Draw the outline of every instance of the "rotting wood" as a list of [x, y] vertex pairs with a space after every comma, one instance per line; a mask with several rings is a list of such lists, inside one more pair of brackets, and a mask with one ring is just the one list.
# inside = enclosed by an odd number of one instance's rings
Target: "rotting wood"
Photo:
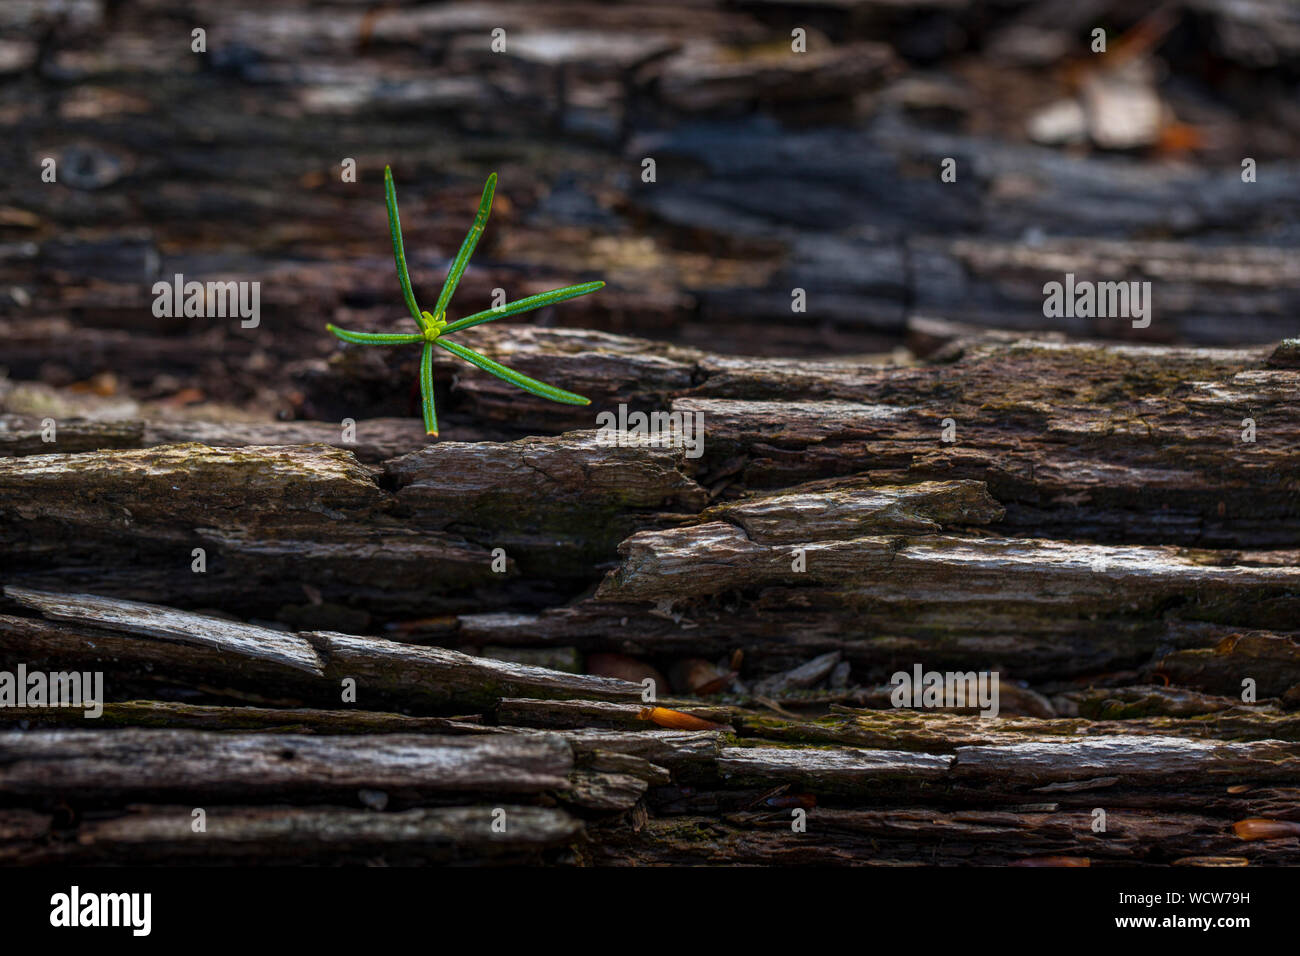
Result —
[[[276, 707], [200, 705], [168, 701], [140, 700], [105, 703], [95, 727], [127, 727], [241, 731], [274, 730], [291, 733], [356, 734], [383, 733], [492, 734], [502, 732], [481, 722], [370, 711]], [[73, 709], [39, 707], [6, 708], [0, 712], [0, 725], [57, 726], [86, 729], [84, 713]]]
[[[478, 657], [443, 648], [416, 646], [380, 639], [325, 632], [295, 634], [238, 625], [217, 618], [137, 603], [79, 595], [65, 596], [8, 587], [5, 595], [59, 620], [69, 620], [96, 628], [203, 646], [216, 650], [220, 664], [208, 673], [211, 679], [225, 671], [223, 678], [239, 683], [246, 663], [301, 670], [321, 679], [318, 687], [337, 686], [342, 679], [351, 678], [382, 694], [402, 695], [441, 706], [487, 704], [521, 693], [565, 697], [578, 693], [598, 699], [634, 699], [640, 692], [640, 686], [615, 679], [572, 674], [529, 665]], [[157, 650], [147, 642], [121, 642], [129, 648], [114, 659], [130, 661], [133, 649], [143, 656], [146, 666]], [[311, 667], [281, 649], [286, 646], [310, 657]], [[94, 637], [80, 638], [84, 654], [94, 650]], [[251, 639], [264, 631], [274, 639], [260, 644]]]
[[112, 731], [62, 730], [7, 731], [0, 734], [0, 786], [7, 794], [93, 801], [163, 794], [197, 794], [275, 798], [351, 794], [360, 789], [373, 788], [427, 796], [442, 793], [532, 793], [566, 789], [573, 766], [573, 750], [555, 735], [426, 736], [422, 735], [319, 736], [276, 733], [253, 734], [198, 731], [129, 729]]
[[[381, 856], [399, 864], [432, 863], [544, 863], [543, 850], [564, 850], [582, 837], [583, 823], [561, 809], [503, 803], [499, 806], [426, 807], [385, 813], [334, 807], [262, 807], [220, 806], [205, 818], [205, 830], [194, 832], [192, 807], [135, 805], [112, 817], [87, 820], [76, 829], [75, 840], [51, 834], [49, 815], [0, 809], [0, 863], [11, 865], [134, 863], [312, 863], [336, 861], [363, 864]], [[493, 829], [494, 818], [507, 820], [506, 830]]]
[[[1295, 494], [1289, 478], [1300, 438], [1286, 347], [1231, 350], [989, 341], [970, 343], [932, 364], [900, 368], [723, 357], [603, 336], [553, 333], [554, 342], [583, 342], [569, 357], [599, 366], [603, 349], [652, 370], [677, 366], [659, 399], [706, 416], [704, 457], [688, 460], [679, 449], [601, 447], [592, 430], [507, 444], [446, 443], [387, 461], [379, 484], [342, 451], [269, 445], [195, 451], [215, 480], [247, 470], [250, 507], [214, 513], [183, 497], [192, 530], [175, 526], [181, 507], [144, 500], [151, 487], [144, 476], [104, 488], [90, 456], [13, 458], [0, 463], [0, 488], [18, 496], [55, 477], [67, 488], [13, 514], [10, 561], [24, 561], [18, 583], [64, 591], [66, 576], [30, 540], [94, 541], [98, 553], [131, 555], [134, 587], [123, 578], [120, 561], [86, 563], [76, 569], [100, 593], [130, 597], [145, 592], [187, 603], [255, 613], [338, 631], [398, 625], [403, 637], [468, 647], [555, 644], [671, 655], [687, 645], [710, 657], [745, 645], [751, 667], [781, 671], [837, 649], [870, 680], [897, 651], [923, 651], [928, 634], [976, 631], [968, 660], [975, 663], [1027, 631], [1040, 635], [1000, 659], [1022, 678], [1148, 664], [1159, 647], [1206, 652], [1235, 629], [1282, 633], [1294, 618]], [[318, 489], [267, 500], [257, 489], [295, 454], [331, 479]], [[190, 451], [162, 448], [102, 453], [136, 474], [145, 462], [179, 461]], [[89, 504], [111, 495], [135, 520], [114, 529]], [[184, 559], [195, 540], [215, 553], [213, 571], [197, 577]], [[855, 638], [865, 607], [889, 646]], [[1267, 429], [1254, 445], [1240, 441], [1240, 421], [1249, 412]], [[743, 607], [784, 607], [775, 615], [719, 614], [715, 604]], [[960, 423], [958, 443], [938, 440], [944, 415]], [[549, 341], [533, 329], [513, 346], [522, 354]], [[351, 571], [346, 606], [333, 599], [345, 561]], [[789, 549], [808, 553], [808, 573], [790, 574]], [[493, 547], [507, 551], [507, 573], [490, 572]], [[346, 517], [321, 521], [321, 508]], [[598, 582], [595, 596], [573, 599]]]
[[[1291, 335], [1300, 295], [1292, 233], [1299, 179], [1294, 110], [1266, 94], [1253, 120], [1222, 115], [1196, 44], [1173, 43], [1160, 55], [1212, 128], [1192, 161], [1054, 151], [995, 134], [1020, 103], [972, 107], [989, 72], [1037, 95], [1056, 83], [1009, 33], [1018, 26], [1065, 45], [1093, 19], [1129, 23], [1124, 4], [1052, 4], [1037, 11], [973, 0], [856, 0], [819, 6], [805, 56], [784, 55], [799, 5], [425, 4], [280, 10], [246, 0], [196, 0], [212, 44], [209, 70], [157, 27], [152, 4], [0, 5], [8, 158], [58, 157], [60, 189], [0, 182], [0, 339], [0, 574], [15, 596], [0, 615], [0, 665], [104, 670], [110, 699], [99, 724], [72, 710], [0, 711], [5, 747], [45, 747], [90, 787], [0, 800], [0, 860], [7, 862], [517, 862], [875, 864], [1300, 862], [1287, 826], [1245, 841], [1231, 824], [1250, 817], [1294, 823], [1300, 636], [1296, 631], [1300, 347]], [[607, 293], [535, 324], [476, 329], [473, 344], [521, 369], [593, 396], [591, 409], [559, 409], [440, 357], [435, 373], [447, 442], [429, 448], [412, 412], [413, 357], [341, 347], [321, 332], [326, 320], [366, 330], [392, 327], [394, 297], [376, 181], [385, 162], [401, 173], [416, 286], [429, 288], [460, 240], [461, 209], [490, 155], [502, 165], [499, 216], [462, 288], [467, 305], [601, 276]], [[1300, 62], [1296, 12], [1286, 4], [1189, 0], [1184, 27], [1216, 38], [1216, 71], [1243, 88], [1269, 90]], [[670, 675], [683, 658], [739, 676], [725, 694], [652, 701], [719, 724], [717, 732], [669, 732], [642, 718], [644, 687], [491, 661], [509, 653], [620, 654]], [[885, 680], [913, 663], [1002, 673], [1002, 718], [892, 710]], [[263, 282], [262, 329], [208, 317], [163, 320], [148, 309], [151, 282], [179, 271]], [[1045, 316], [1041, 287], [1066, 273], [1150, 281], [1159, 306], [1152, 324]], [[499, 753], [476, 787], [547, 752], [546, 787], [484, 803], [478, 791], [442, 791], [385, 748], [401, 737], [402, 754]], [[598, 444], [593, 414], [618, 408], [705, 414], [704, 454]], [[162, 790], [122, 796], [131, 772], [97, 754], [217, 780], [204, 836]], [[998, 53], [992, 66], [962, 55], [970, 85], [922, 79], [912, 64], [952, 36]], [[1240, 346], [1190, 349], [1062, 341], [1065, 335]], [[319, 142], [357, 159], [360, 181], [342, 187]], [[1237, 177], [1242, 142], [1263, 148], [1258, 183]], [[504, 56], [484, 50], [484, 31], [501, 25], [512, 39]], [[935, 158], [958, 157], [960, 181], [936, 183]], [[654, 188], [637, 184], [636, 162], [658, 158]], [[810, 313], [791, 322], [794, 287], [810, 292]], [[286, 739], [317, 763], [267, 752]], [[791, 808], [809, 811], [807, 834], [791, 835]], [[882, 357], [905, 339], [924, 361]], [[359, 681], [356, 705], [339, 702], [346, 677]], [[271, 757], [288, 767], [245, 783]], [[961, 117], [938, 132], [925, 113]], [[340, 778], [321, 754], [354, 767]]]

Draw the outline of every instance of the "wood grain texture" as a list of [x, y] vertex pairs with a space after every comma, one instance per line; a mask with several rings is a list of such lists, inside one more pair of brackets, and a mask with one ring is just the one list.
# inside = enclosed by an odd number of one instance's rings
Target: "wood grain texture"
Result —
[[[837, 0], [828, 3], [336, 2], [33, 0], [0, 7], [0, 227], [0, 863], [707, 865], [1300, 865], [1300, 810], [1300, 341], [1292, 337], [1300, 304], [1300, 119], [1288, 97], [1300, 64], [1300, 14], [1290, 3], [1186, 0], [1149, 56], [1160, 122], [1149, 141], [1037, 145], [1030, 120], [1043, 105], [1089, 97], [1087, 122], [1099, 122], [1098, 78], [1118, 57], [1094, 58], [1079, 41], [1100, 21], [1121, 50], [1141, 11], [1121, 1]], [[460, 244], [486, 173], [500, 174], [495, 208], [448, 319], [571, 283], [604, 280], [601, 293], [467, 332], [464, 343], [515, 369], [593, 399], [585, 409], [546, 402], [436, 349], [432, 373], [443, 441], [430, 445], [419, 420], [417, 347], [370, 349], [339, 343], [324, 327], [409, 332], [387, 237], [381, 175], [390, 164], [400, 190], [410, 277], [426, 305]], [[891, 677], [915, 667], [999, 675], [1000, 714], [894, 707]], [[1085, 280], [1150, 282], [1151, 318], [1049, 316], [1043, 286], [1072, 273]], [[259, 282], [261, 317], [156, 315], [154, 282], [185, 279]], [[103, 674], [104, 713], [7, 705], [4, 680], [19, 669]], [[699, 449], [603, 442], [596, 416], [621, 410], [702, 417]], [[1234, 822], [1275, 820], [1267, 839], [1243, 840]], [[190, 50], [190, 24], [207, 29], [207, 52]], [[792, 26], [807, 26], [807, 52], [791, 50]]]

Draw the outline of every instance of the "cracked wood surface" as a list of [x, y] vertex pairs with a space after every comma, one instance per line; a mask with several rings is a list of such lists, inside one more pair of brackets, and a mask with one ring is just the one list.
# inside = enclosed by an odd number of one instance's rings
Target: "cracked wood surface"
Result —
[[[1160, 55], [1210, 131], [1192, 161], [1040, 148], [1002, 127], [1053, 81], [1011, 54], [953, 71], [935, 36], [994, 51], [1019, 26], [1050, 33], [1019, 1], [867, 0], [821, 6], [804, 56], [781, 56], [800, 4], [403, 3], [370, 10], [198, 0], [183, 5], [210, 33], [202, 69], [154, 5], [85, 1], [67, 18], [43, 3], [0, 6], [4, 155], [14, 169], [57, 157], [60, 189], [0, 181], [0, 670], [102, 671], [109, 700], [95, 722], [75, 708], [0, 707], [0, 862], [735, 864], [1293, 864], [1300, 862], [1300, 581], [1300, 344], [1292, 338], [1300, 294], [1294, 237], [1300, 125], [1267, 95], [1252, 120], [1223, 115], [1194, 44], [1169, 44]], [[437, 284], [489, 160], [502, 175], [496, 213], [460, 294], [468, 308], [597, 277], [608, 287], [522, 325], [482, 326], [468, 343], [515, 368], [592, 397], [591, 408], [554, 406], [440, 353], [434, 359], [443, 441], [429, 446], [412, 397], [419, 351], [350, 348], [323, 333], [326, 321], [365, 331], [391, 330], [396, 299], [378, 179], [387, 162], [399, 179], [414, 286]], [[1283, 5], [1197, 0], [1176, 14], [1215, 45], [1228, 87], [1272, 89], [1300, 63], [1295, 14]], [[887, 679], [914, 665], [1001, 674], [1001, 717], [893, 708]], [[1155, 321], [1045, 317], [1041, 288], [1064, 274], [1151, 282]], [[175, 275], [261, 282], [262, 322], [152, 314], [152, 282]], [[704, 416], [703, 452], [599, 442], [595, 415], [620, 407]], [[357, 159], [358, 182], [343, 183], [317, 144]], [[959, 158], [959, 182], [935, 182], [936, 157]], [[1112, 1], [1088, 14], [1130, 26], [1131, 11]], [[1261, 157], [1258, 182], [1240, 181], [1241, 150]], [[488, 53], [483, 34], [507, 28], [509, 52]], [[191, 797], [209, 811], [206, 834], [193, 833]], [[792, 321], [791, 289], [806, 289], [808, 312]], [[644, 156], [659, 161], [653, 186], [635, 175]]]
[[[109, 818], [89, 820], [77, 828], [76, 839], [49, 839], [50, 820], [47, 814], [0, 809], [0, 863], [12, 865], [93, 864], [119, 863], [124, 858], [140, 863], [245, 864], [310, 864], [326, 853], [339, 862], [363, 865], [384, 854], [396, 864], [461, 863], [489, 860], [502, 865], [538, 864], [546, 861], [545, 850], [561, 851], [583, 835], [583, 823], [561, 809], [503, 804], [499, 807], [426, 807], [384, 813], [333, 807], [222, 807], [205, 820], [205, 831], [195, 833], [191, 807], [135, 806]], [[505, 831], [493, 827], [495, 809], [504, 812]]]
[[[67, 620], [125, 634], [137, 634], [211, 649], [217, 662], [208, 671], [213, 676], [235, 681], [243, 677], [242, 665], [250, 661], [269, 666], [264, 669], [288, 691], [292, 685], [286, 667], [338, 685], [349, 677], [382, 694], [426, 698], [426, 706], [449, 703], [481, 704], [521, 693], [566, 697], [576, 693], [599, 699], [635, 699], [641, 691], [638, 685], [616, 679], [571, 674], [525, 664], [474, 657], [446, 648], [416, 646], [380, 639], [325, 632], [291, 633], [236, 624], [207, 616], [144, 604], [78, 595], [65, 596], [6, 587], [5, 595], [56, 620]], [[169, 656], [184, 662], [191, 657], [186, 649], [160, 653], [155, 643], [133, 642], [145, 668]], [[132, 652], [125, 647], [113, 657], [114, 663], [132, 660]], [[93, 637], [84, 642], [96, 650]]]
[[[892, 347], [917, 317], [940, 316], [977, 325], [1210, 344], [1269, 341], [1290, 333], [1300, 294], [1287, 224], [1297, 205], [1296, 122], [1282, 100], [1245, 119], [1211, 108], [1196, 43], [1162, 51], [1211, 125], [1196, 162], [1152, 162], [1141, 156], [1057, 152], [1024, 141], [1022, 126], [1045, 80], [1038, 67], [999, 54], [993, 64], [972, 63], [936, 84], [930, 70], [953, 67], [944, 35], [992, 50], [1024, 13], [1022, 2], [861, 2], [824, 5], [801, 57], [782, 56], [801, 4], [683, 3], [634, 12], [604, 3], [407, 3], [365, 11], [345, 5], [267, 9], [251, 0], [188, 0], [182, 8], [208, 31], [211, 69], [202, 68], [152, 7], [85, 0], [67, 17], [56, 3], [22, 3], [5, 20], [5, 157], [16, 168], [34, 155], [57, 157], [67, 190], [0, 184], [0, 285], [22, 291], [0, 298], [10, 369], [27, 378], [48, 366], [81, 380], [109, 368], [147, 389], [160, 377], [228, 399], [264, 397], [277, 372], [323, 364], [338, 346], [321, 332], [324, 321], [376, 331], [394, 314], [379, 176], [390, 161], [402, 185], [414, 285], [431, 286], [462, 237], [456, 213], [490, 154], [500, 166], [503, 200], [462, 293], [476, 305], [502, 287], [514, 298], [581, 278], [616, 277], [602, 295], [555, 311], [563, 324], [653, 335], [740, 353], [761, 349], [823, 355]], [[1295, 18], [1286, 5], [1200, 0], [1177, 13], [1235, 69], [1268, 66], [1262, 89], [1295, 67]], [[174, 322], [151, 314], [151, 282], [177, 274], [262, 281], [265, 336], [226, 321]], [[1152, 282], [1162, 317], [1144, 330], [1113, 319], [1050, 320], [1042, 315], [1041, 285], [1065, 272]], [[333, 392], [320, 377], [314, 395], [280, 391], [271, 401], [313, 419], [409, 414], [409, 395]], [[315, 146], [326, 141], [357, 161], [358, 182], [345, 184]], [[790, 289], [813, 290], [808, 323], [790, 323]], [[1088, 9], [1129, 26], [1139, 12], [1114, 0]], [[941, 184], [933, 176], [936, 157], [960, 158], [960, 180]], [[661, 166], [653, 189], [628, 173], [647, 155]], [[1268, 171], [1247, 185], [1238, 173], [1243, 148]], [[491, 54], [483, 38], [495, 26], [509, 31], [508, 50]], [[439, 391], [447, 390], [451, 366], [439, 359]], [[467, 418], [447, 404], [448, 424]], [[952, 116], [937, 130], [932, 111]]]
[[426, 795], [449, 792], [528, 793], [567, 787], [574, 760], [570, 748], [556, 736], [465, 736], [408, 735], [326, 736], [273, 733], [211, 733], [206, 731], [129, 729], [103, 732], [88, 730], [35, 730], [0, 734], [0, 785], [10, 795], [72, 795], [86, 801], [170, 794], [320, 797], [368, 788]]
[[[106, 671], [113, 727], [167, 727], [168, 716], [125, 702], [184, 693], [243, 713], [175, 712], [176, 727], [401, 733], [403, 720], [487, 717], [498, 735], [553, 729], [587, 757], [616, 753], [673, 775], [588, 768], [563, 800], [570, 813], [620, 815], [630, 806], [685, 808], [735, 788], [808, 787], [827, 800], [861, 799], [865, 768], [884, 753], [947, 755], [953, 800], [993, 800], [989, 778], [1022, 805], [1036, 787], [1104, 780], [1109, 797], [1171, 807], [1294, 817], [1287, 794], [1300, 663], [1296, 633], [1296, 364], [1293, 345], [1231, 350], [955, 338], [929, 362], [902, 366], [725, 357], [598, 334], [532, 332], [513, 341], [518, 354], [564, 355], [599, 380], [615, 356], [628, 387], [706, 418], [703, 457], [642, 443], [610, 448], [589, 428], [553, 437], [401, 445], [398, 422], [358, 422], [358, 445], [345, 447], [327, 424], [287, 423], [246, 429], [177, 423], [70, 427], [72, 452], [29, 455], [18, 434], [0, 465], [0, 505], [11, 613], [0, 618], [5, 661]], [[727, 728], [673, 744], [642, 717], [641, 685], [479, 657], [486, 647], [628, 653], [665, 665], [674, 656], [742, 653], [751, 696], [665, 703]], [[893, 713], [881, 682], [912, 660], [933, 668], [996, 669], [1004, 675], [1003, 719]], [[410, 717], [339, 717], [339, 681], [357, 679], [363, 706]], [[1216, 780], [1219, 767], [1246, 795], [1184, 787], [1179, 774]], [[829, 653], [810, 691], [780, 675]], [[42, 727], [81, 727], [71, 712], [22, 719]], [[881, 799], [899, 800], [912, 791], [885, 772]], [[87, 451], [95, 434], [142, 447]], [[1240, 442], [1240, 415], [1258, 419], [1257, 443]], [[840, 661], [848, 669], [842, 689], [818, 688]], [[484, 435], [509, 420], [484, 400]], [[208, 548], [208, 572], [190, 570], [194, 546]], [[938, 440], [943, 417], [958, 423], [955, 445]], [[1244, 678], [1256, 682], [1259, 704], [1239, 700]], [[506, 573], [491, 571], [492, 548], [506, 549]], [[769, 686], [784, 713], [764, 713]]]
[[[581, 862], [612, 865], [658, 862], [767, 862], [902, 865], [919, 862], [1024, 862], [1064, 855], [1103, 862], [1164, 863], [1228, 856], [1241, 863], [1294, 863], [1300, 842], [1293, 836], [1245, 842], [1231, 831], [1233, 821], [1294, 817], [1300, 730], [1275, 703], [1247, 708], [1209, 695], [1153, 688], [1128, 700], [1156, 702], [1179, 717], [1004, 719], [852, 708], [822, 718], [788, 719], [736, 704], [671, 702], [721, 724], [716, 732], [662, 730], [645, 721], [640, 703], [511, 697], [507, 683], [485, 712], [497, 725], [362, 711], [265, 706], [196, 706], [147, 701], [106, 705], [107, 730], [84, 729], [89, 723], [74, 710], [0, 713], [6, 725], [61, 728], [0, 730], [0, 784], [9, 796], [0, 812], [4, 862], [187, 861], [353, 861], [366, 852], [405, 862]], [[216, 647], [165, 642], [124, 618], [120, 603], [22, 596], [58, 619], [27, 633], [117, 660], [132, 644], [145, 652], [215, 653]], [[236, 642], [223, 646], [226, 674], [200, 665], [209, 680], [270, 690], [228, 658], [244, 657], [337, 695], [328, 667], [320, 677], [275, 661], [254, 645]], [[394, 697], [405, 706], [483, 707], [482, 689], [461, 683], [459, 671], [443, 673], [446, 696], [394, 682]], [[353, 672], [369, 655], [375, 681], [418, 647], [328, 634], [351, 648]], [[490, 805], [439, 807], [439, 803], [487, 793], [513, 794], [506, 837], [486, 847], [481, 822]], [[201, 793], [219, 839], [200, 843], [175, 828], [188, 820], [165, 801]], [[50, 818], [20, 805], [35, 798], [72, 802], [76, 841], [56, 836]], [[1124, 706], [1122, 689], [1075, 695], [1077, 707]], [[790, 806], [807, 808], [810, 833], [787, 839]], [[8, 629], [4, 661], [41, 649]], [[1091, 807], [1110, 808], [1109, 840], [1091, 831]], [[594, 680], [530, 667], [535, 684]], [[464, 657], [460, 667], [489, 669], [506, 663]], [[379, 798], [389, 813], [344, 809]], [[78, 631], [73, 615], [98, 621], [97, 629]], [[183, 615], [187, 627], [199, 627], [201, 615]], [[521, 793], [538, 802], [516, 810]]]

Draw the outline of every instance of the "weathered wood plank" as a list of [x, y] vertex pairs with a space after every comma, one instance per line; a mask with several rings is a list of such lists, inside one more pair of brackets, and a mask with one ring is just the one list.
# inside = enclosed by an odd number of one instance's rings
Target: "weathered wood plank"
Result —
[[318, 676], [324, 676], [323, 660], [307, 639], [294, 634], [138, 602], [124, 601], [82, 594], [62, 595], [9, 586], [4, 589], [4, 595], [55, 620], [82, 622], [112, 630], [210, 647], [224, 653], [281, 664]]
[[[456, 862], [543, 862], [540, 851], [567, 847], [581, 838], [584, 824], [561, 809], [505, 804], [499, 807], [481, 806], [419, 808], [385, 813], [340, 808], [216, 806], [207, 809], [204, 831], [194, 833], [192, 807], [137, 806], [118, 816], [83, 821], [76, 829], [75, 840], [52, 840], [49, 817], [24, 811], [0, 810], [0, 863], [11, 865], [170, 863], [308, 864], [344, 861], [364, 864], [379, 858], [395, 863]], [[505, 831], [493, 828], [495, 810], [504, 812]]]
[[[502, 660], [475, 657], [453, 650], [329, 632], [290, 633], [241, 625], [208, 616], [84, 596], [65, 602], [60, 596], [15, 589], [15, 598], [91, 629], [43, 627], [23, 619], [0, 618], [0, 639], [20, 661], [23, 653], [43, 659], [93, 661], [117, 670], [137, 665], [147, 670], [156, 662], [179, 668], [178, 681], [197, 671], [211, 683], [225, 681], [266, 692], [313, 694], [313, 699], [337, 701], [343, 679], [353, 679], [360, 694], [422, 707], [491, 706], [504, 697], [531, 696], [568, 698], [578, 695], [604, 700], [637, 700], [641, 685], [616, 679], [576, 674]], [[115, 631], [178, 642], [187, 648], [170, 651], [149, 640], [123, 638], [105, 632]], [[216, 653], [194, 658], [188, 644], [210, 649]], [[317, 680], [288, 679], [285, 668]], [[310, 668], [301, 663], [310, 654]]]
[[79, 800], [119, 800], [131, 797], [183, 794], [277, 798], [348, 794], [366, 788], [397, 791], [418, 796], [473, 792], [530, 793], [567, 789], [574, 758], [569, 745], [555, 735], [503, 736], [451, 736], [392, 734], [361, 736], [323, 736], [276, 733], [254, 734], [180, 730], [113, 730], [109, 731], [34, 730], [0, 732], [0, 788], [13, 795], [62, 797]]
[[[355, 734], [386, 733], [488, 734], [500, 733], [499, 729], [480, 723], [436, 717], [416, 717], [385, 712], [284, 707], [198, 705], [168, 701], [140, 700], [104, 703], [102, 714], [96, 720], [96, 727], [250, 731], [274, 729], [291, 733]], [[20, 723], [25, 727], [61, 726], [85, 729], [83, 712], [61, 708], [13, 707], [0, 710], [0, 726]]]
[[1187, 785], [1187, 781], [1225, 784], [1236, 781], [1295, 781], [1300, 770], [1300, 744], [1269, 740], [1238, 743], [1168, 737], [1115, 735], [1078, 740], [1013, 743], [1008, 745], [958, 747], [951, 772], [959, 778], [996, 780], [1001, 786], [1040, 787], [1092, 779], [1112, 779], [1127, 786], [1169, 784]]
[[725, 821], [704, 815], [652, 818], [634, 835], [614, 824], [600, 823], [590, 826], [590, 861], [603, 865], [735, 865], [797, 866], [802, 865], [872, 866], [1051, 864], [1052, 858], [1075, 857], [1085, 866], [1090, 862], [1132, 865], [1170, 865], [1210, 857], [1255, 864], [1292, 865], [1300, 856], [1300, 846], [1295, 839], [1249, 843], [1234, 837], [1227, 821], [1193, 812], [1181, 813], [1112, 810], [1108, 812], [1106, 833], [1093, 833], [1091, 811], [936, 811], [931, 808], [843, 809], [818, 807], [807, 812], [806, 833], [792, 833], [790, 811], [732, 814]]
[[772, 747], [724, 747], [718, 759], [718, 770], [721, 777], [733, 785], [746, 783], [767, 786], [778, 783], [812, 786], [823, 792], [860, 793], [891, 784], [917, 786], [946, 776], [953, 762], [951, 757], [886, 750], [777, 748]]

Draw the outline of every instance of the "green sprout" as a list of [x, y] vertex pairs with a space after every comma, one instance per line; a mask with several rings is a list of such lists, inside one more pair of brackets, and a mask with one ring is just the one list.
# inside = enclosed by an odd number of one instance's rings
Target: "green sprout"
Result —
[[497, 179], [495, 172], [488, 177], [474, 222], [451, 266], [438, 297], [433, 314], [419, 309], [414, 296], [406, 264], [394, 185], [390, 167], [385, 167], [385, 185], [388, 215], [397, 273], [407, 307], [420, 329], [420, 333], [365, 333], [345, 330], [328, 323], [327, 329], [343, 341], [364, 345], [401, 345], [421, 343], [423, 347], [420, 374], [423, 415], [427, 434], [436, 437], [438, 433], [433, 387], [433, 346], [438, 346], [480, 368], [531, 393], [556, 402], [574, 405], [589, 405], [589, 399], [523, 375], [457, 342], [449, 341], [446, 336], [480, 324], [533, 310], [598, 290], [604, 286], [604, 281], [583, 283], [527, 297], [447, 323], [446, 310], [487, 222]]

